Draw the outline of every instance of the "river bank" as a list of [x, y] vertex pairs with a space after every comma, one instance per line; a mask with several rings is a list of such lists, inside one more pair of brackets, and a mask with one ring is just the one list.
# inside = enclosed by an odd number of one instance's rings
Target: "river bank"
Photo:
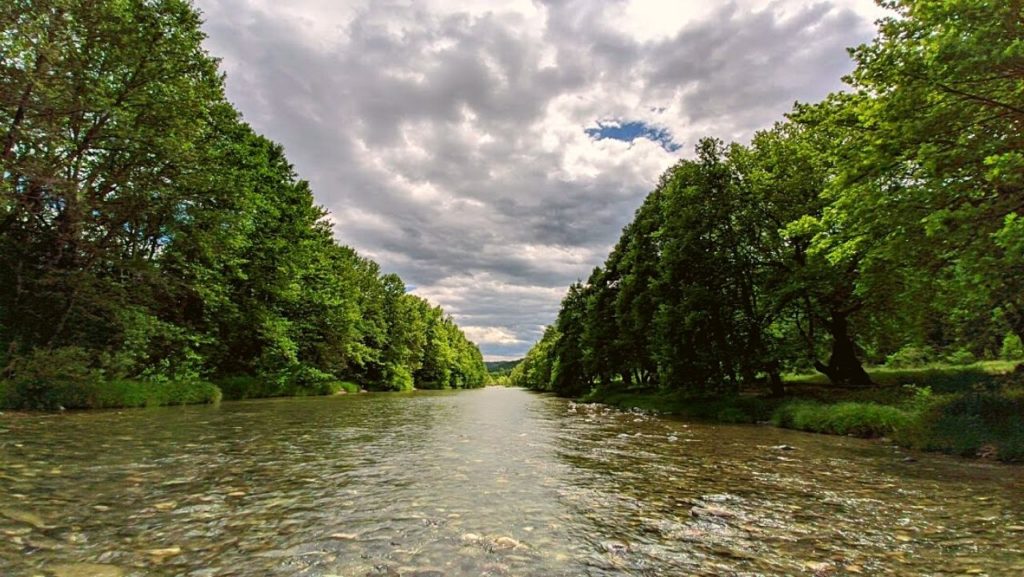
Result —
[[[88, 410], [218, 404], [222, 401], [233, 401], [280, 398], [318, 397], [371, 392], [398, 392], [393, 388], [380, 385], [361, 385], [351, 381], [332, 380], [303, 384], [292, 381], [283, 382], [269, 377], [264, 378], [247, 376], [218, 380], [214, 382], [201, 380], [150, 382], [124, 379], [108, 381], [95, 381], [70, 383], [58, 380], [34, 386], [0, 380], [0, 410], [11, 411], [47, 412], [67, 409]], [[455, 390], [435, 383], [421, 383], [419, 387], [403, 391], [428, 390]]]
[[743, 394], [733, 397], [707, 399], [688, 396], [678, 392], [646, 389], [616, 390], [595, 390], [579, 400], [628, 409], [639, 409], [664, 414], [724, 423], [760, 423], [777, 427], [825, 434], [873, 438], [889, 438], [903, 447], [1008, 462], [1024, 462], [1024, 389], [1018, 379], [1010, 377], [1015, 365], [1004, 363], [979, 363], [961, 367], [933, 367], [899, 370], [877, 369], [870, 372], [878, 386], [864, 389], [844, 389], [829, 387], [818, 377], [809, 375], [787, 379], [787, 394], [782, 397], [771, 397], [760, 394]]

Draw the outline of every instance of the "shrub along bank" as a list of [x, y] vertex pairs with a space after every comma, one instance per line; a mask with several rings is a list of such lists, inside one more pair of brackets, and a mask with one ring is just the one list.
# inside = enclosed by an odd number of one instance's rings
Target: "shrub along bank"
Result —
[[[971, 457], [995, 458], [1007, 462], [1024, 462], [1024, 387], [1017, 376], [1005, 370], [1013, 366], [979, 365], [960, 367], [934, 367], [893, 371], [886, 369], [871, 371], [872, 379], [888, 385], [867, 389], [837, 389], [817, 386], [810, 378], [796, 379], [789, 396], [782, 398], [747, 395], [709, 399], [686, 397], [674, 391], [594, 391], [582, 399], [625, 408], [637, 408], [692, 418], [732, 423], [769, 423], [778, 427], [819, 433], [870, 438], [888, 437], [904, 447]], [[939, 392], [924, 384], [933, 378]]]

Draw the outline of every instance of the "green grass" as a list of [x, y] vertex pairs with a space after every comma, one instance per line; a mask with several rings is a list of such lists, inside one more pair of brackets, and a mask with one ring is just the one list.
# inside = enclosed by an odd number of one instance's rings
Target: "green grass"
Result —
[[774, 425], [779, 427], [821, 433], [865, 437], [878, 437], [887, 436], [907, 426], [911, 421], [911, 416], [905, 411], [897, 407], [873, 403], [851, 402], [842, 402], [834, 404], [826, 404], [814, 401], [797, 400], [784, 403], [774, 411], [771, 420]]
[[[883, 386], [915, 385], [921, 387], [927, 386], [937, 393], [960, 392], [977, 387], [998, 388], [998, 384], [1002, 377], [1012, 372], [1016, 368], [1018, 361], [993, 360], [974, 363], [966, 365], [946, 365], [938, 364], [921, 367], [911, 368], [872, 367], [867, 369], [869, 375], [876, 384]], [[828, 385], [827, 377], [819, 373], [788, 375], [785, 378], [786, 383], [797, 387], [811, 385]]]
[[903, 446], [929, 451], [936, 451], [965, 456], [981, 456], [1009, 462], [1024, 462], [1024, 383], [1012, 374], [1018, 362], [988, 361], [961, 366], [937, 365], [917, 368], [876, 368], [868, 371], [879, 386], [861, 389], [831, 387], [822, 375], [791, 376], [787, 380], [788, 398], [778, 399], [750, 394], [718, 399], [693, 398], [676, 391], [657, 390], [596, 390], [581, 400], [720, 422], [739, 423], [769, 422], [779, 427], [820, 433], [866, 437], [891, 437]]

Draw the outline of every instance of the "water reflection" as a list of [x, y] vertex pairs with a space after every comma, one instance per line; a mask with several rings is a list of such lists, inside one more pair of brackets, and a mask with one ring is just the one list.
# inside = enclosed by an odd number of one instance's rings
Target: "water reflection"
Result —
[[222, 406], [0, 418], [0, 575], [162, 576], [499, 575], [533, 576], [620, 575], [1024, 575], [1024, 472], [1018, 468], [923, 455], [908, 463], [899, 450], [876, 443], [755, 427], [709, 426], [580, 406], [516, 390], [491, 389], [456, 393], [426, 393], [226, 403]]

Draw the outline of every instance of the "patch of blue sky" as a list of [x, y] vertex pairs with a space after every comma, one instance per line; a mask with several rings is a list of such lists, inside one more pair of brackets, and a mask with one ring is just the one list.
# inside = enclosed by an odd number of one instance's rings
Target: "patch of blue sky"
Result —
[[620, 122], [616, 121], [599, 121], [596, 128], [585, 128], [585, 133], [596, 140], [613, 139], [631, 143], [638, 138], [644, 138], [660, 144], [667, 151], [676, 153], [682, 146], [675, 142], [671, 133], [666, 129], [649, 125], [641, 121]]

